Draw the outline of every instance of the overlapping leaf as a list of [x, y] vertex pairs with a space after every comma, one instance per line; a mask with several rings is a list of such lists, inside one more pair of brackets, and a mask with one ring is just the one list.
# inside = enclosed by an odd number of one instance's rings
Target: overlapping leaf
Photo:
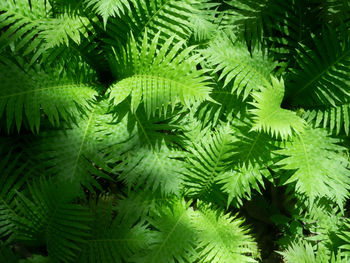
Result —
[[113, 68], [117, 71], [115, 73], [121, 80], [110, 86], [110, 98], [116, 106], [131, 94], [131, 108], [134, 113], [142, 101], [148, 115], [154, 114], [157, 110], [166, 112], [170, 104], [173, 108], [179, 101], [186, 105], [196, 100], [201, 101], [209, 98], [209, 94], [211, 90], [208, 79], [203, 70], [196, 70], [195, 66], [200, 60], [198, 55], [190, 55], [193, 47], [183, 49], [184, 42], [179, 42], [175, 46], [171, 47], [173, 43], [173, 38], [169, 38], [162, 46], [160, 50], [157, 50], [159, 33], [153, 40], [149, 46], [148, 42], [147, 31], [144, 36], [142, 47], [138, 49], [135, 40], [131, 39], [130, 43], [127, 48], [121, 55], [116, 57], [116, 61], [112, 61]]

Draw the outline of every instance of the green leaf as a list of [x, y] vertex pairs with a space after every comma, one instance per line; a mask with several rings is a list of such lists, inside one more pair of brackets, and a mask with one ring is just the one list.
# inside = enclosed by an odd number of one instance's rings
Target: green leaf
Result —
[[236, 168], [219, 176], [218, 180], [220, 184], [223, 184], [222, 191], [228, 194], [227, 206], [232, 202], [236, 206], [242, 206], [243, 204], [242, 199], [250, 200], [252, 190], [256, 190], [257, 192], [261, 193], [260, 187], [264, 187], [264, 183], [263, 179], [266, 178], [271, 179], [271, 175], [266, 168], [253, 167], [246, 167]]
[[0, 29], [4, 29], [4, 33], [0, 38], [0, 50], [10, 45], [14, 45], [17, 51], [24, 55], [31, 54], [31, 63], [34, 64], [40, 57], [49, 55], [48, 53], [54, 54], [56, 50], [52, 49], [61, 45], [68, 46], [70, 40], [80, 45], [81, 36], [88, 37], [88, 32], [92, 30], [90, 22], [86, 17], [82, 17], [75, 15], [70, 15], [66, 13], [54, 16], [52, 16], [53, 11], [50, 2], [46, 1], [35, 1], [34, 5], [28, 4], [32, 1], [22, 0], [15, 1], [9, 0], [5, 0], [0, 2]]
[[81, 249], [82, 244], [86, 242], [88, 235], [90, 217], [87, 209], [81, 205], [75, 203], [76, 193], [75, 185], [66, 182], [58, 184], [52, 180], [40, 179], [40, 180], [28, 186], [29, 190], [30, 198], [23, 195], [23, 193], [19, 193], [18, 204], [18, 216], [16, 219], [16, 224], [18, 227], [16, 238], [20, 240], [29, 240], [32, 242], [44, 242], [47, 248], [48, 254], [52, 258], [66, 262], [72, 261]]
[[92, 185], [98, 188], [101, 188], [92, 175], [96, 175], [102, 178], [112, 179], [106, 172], [111, 172], [111, 168], [107, 164], [113, 161], [106, 155], [111, 150], [107, 149], [110, 145], [114, 145], [114, 150], [117, 155], [117, 148], [122, 152], [128, 147], [124, 146], [129, 143], [129, 134], [125, 122], [117, 124], [113, 123], [113, 118], [110, 114], [106, 114], [107, 108], [107, 104], [104, 100], [97, 103], [93, 104], [87, 113], [87, 116], [78, 120], [77, 124], [70, 128], [42, 132], [39, 137], [34, 140], [32, 148], [27, 151], [32, 153], [35, 157], [38, 169], [42, 169], [46, 173], [59, 176], [63, 181], [76, 182], [80, 183], [92, 190]]
[[213, 132], [202, 138], [198, 143], [194, 143], [189, 149], [189, 154], [187, 160], [187, 168], [185, 172], [185, 185], [187, 189], [187, 194], [192, 197], [203, 199], [212, 200], [212, 199], [217, 200], [221, 193], [218, 188], [217, 182], [220, 176], [232, 168], [232, 146], [233, 136], [229, 126], [225, 126], [217, 129], [217, 131]]
[[143, 102], [147, 115], [155, 114], [156, 110], [159, 110], [159, 115], [163, 110], [165, 114], [170, 105], [173, 109], [178, 102], [180, 102], [188, 107], [192, 101], [202, 101], [209, 98], [209, 94], [211, 90], [209, 78], [204, 75], [204, 70], [196, 70], [195, 67], [200, 60], [198, 55], [190, 55], [193, 49], [193, 47], [183, 49], [184, 42], [179, 42], [172, 47], [174, 37], [168, 39], [159, 50], [157, 50], [159, 33], [153, 40], [151, 44], [148, 44], [147, 30], [142, 45], [139, 50], [133, 37], [128, 46], [120, 56], [116, 56], [116, 60], [112, 63], [118, 77], [122, 79], [111, 86], [109, 92], [109, 97], [113, 102], [115, 106], [124, 101], [126, 97], [131, 96], [131, 111], [136, 111], [141, 102]]
[[207, 59], [209, 65], [213, 70], [214, 73], [219, 73], [219, 80], [223, 79], [224, 83], [223, 87], [229, 85], [231, 92], [239, 95], [243, 94], [243, 100], [247, 99], [250, 94], [258, 89], [260, 85], [268, 86], [270, 83], [270, 76], [277, 64], [273, 62], [267, 57], [264, 57], [262, 52], [257, 50], [251, 54], [247, 49], [246, 45], [243, 44], [238, 41], [234, 34], [229, 31], [224, 31], [218, 33], [216, 38], [210, 42], [209, 47], [201, 52]]
[[194, 249], [195, 233], [193, 229], [192, 221], [193, 211], [183, 202], [179, 201], [174, 203], [174, 205], [170, 207], [163, 207], [159, 213], [159, 215], [155, 215], [155, 217], [149, 220], [151, 224], [156, 230], [151, 244], [146, 254], [138, 259], [137, 262], [143, 262], [156, 263], [161, 262], [168, 263], [175, 262], [175, 260], [180, 263], [193, 262], [195, 253]]
[[75, 117], [88, 106], [89, 101], [93, 99], [97, 94], [94, 86], [87, 83], [80, 83], [76, 80], [61, 74], [57, 69], [47, 72], [40, 70], [28, 69], [24, 70], [19, 66], [13, 63], [0, 64], [0, 72], [1, 70], [0, 80], [2, 87], [0, 91], [0, 116], [6, 114], [7, 129], [9, 130], [14, 121], [19, 132], [25, 115], [31, 130], [39, 131], [41, 115], [40, 110], [42, 109], [47, 116], [50, 122], [54, 125], [58, 125], [62, 119], [67, 121]]
[[11, 152], [5, 154], [6, 148], [2, 149], [0, 146], [0, 151], [3, 156], [0, 162], [0, 168], [1, 172], [0, 181], [0, 237], [6, 237], [12, 239], [14, 233], [16, 229], [15, 219], [17, 215], [16, 210], [16, 191], [22, 189], [26, 179], [28, 178], [28, 166], [29, 162], [23, 162], [19, 155]]
[[321, 129], [312, 129], [308, 128], [299, 137], [294, 137], [292, 142], [287, 144], [285, 148], [275, 152], [286, 157], [276, 164], [281, 165], [283, 169], [295, 171], [291, 177], [286, 181], [286, 184], [295, 183], [297, 192], [306, 195], [309, 199], [311, 207], [316, 198], [326, 197], [331, 200], [337, 203], [340, 208], [343, 208], [343, 203], [348, 195], [350, 187], [350, 172], [347, 168], [349, 164], [347, 159], [341, 155], [344, 149], [336, 144], [338, 140], [327, 136], [327, 132]]
[[344, 103], [335, 107], [331, 106], [319, 106], [308, 108], [304, 111], [303, 109], [302, 113], [303, 113], [302, 117], [308, 121], [313, 123], [316, 127], [320, 127], [327, 128], [331, 131], [338, 135], [341, 131], [345, 131], [345, 135], [349, 135], [350, 125], [350, 103]]
[[148, 147], [143, 147], [130, 150], [122, 161], [122, 163], [115, 167], [115, 171], [120, 171], [120, 179], [124, 180], [129, 187], [130, 188], [140, 188], [149, 189], [153, 191], [160, 189], [163, 194], [179, 194], [183, 184], [183, 177], [184, 163], [178, 159], [183, 158], [184, 154], [179, 151], [169, 149], [164, 143], [158, 148], [153, 149]]
[[234, 137], [232, 144], [233, 150], [232, 149], [234, 163], [239, 167], [265, 167], [273, 163], [274, 156], [273, 151], [277, 149], [277, 143], [269, 135], [255, 131], [251, 131], [251, 120], [238, 121], [237, 118], [232, 125]]
[[243, 220], [215, 210], [205, 205], [200, 205], [199, 209], [194, 214], [193, 219], [193, 224], [196, 230], [199, 254], [199, 262], [204, 263], [217, 263], [221, 262], [234, 263], [239, 263], [258, 262], [252, 258], [258, 255], [257, 245], [253, 239], [248, 233], [247, 228], [242, 225], [244, 221]]
[[313, 38], [313, 44], [308, 46], [300, 46], [297, 60], [299, 67], [289, 76], [287, 88], [287, 99], [293, 105], [311, 108], [321, 106], [336, 106], [348, 102], [349, 86], [349, 79], [347, 73], [349, 71], [350, 51], [350, 40], [348, 31], [342, 31], [342, 37], [338, 37], [336, 33], [333, 29], [322, 30], [321, 38]]
[[338, 250], [336, 258], [333, 253], [331, 255], [326, 247], [321, 245], [317, 247], [313, 247], [310, 243], [303, 241], [305, 242], [299, 242], [297, 243], [293, 242], [286, 250], [282, 252], [277, 252], [284, 257], [284, 260], [288, 263], [300, 262], [301, 263], [327, 262], [336, 263], [346, 263], [349, 258]]
[[100, 198], [96, 203], [91, 203], [91, 211], [94, 216], [91, 226], [91, 233], [86, 246], [81, 253], [81, 255], [77, 258], [78, 262], [114, 262], [112, 261], [123, 262], [127, 261], [131, 258], [136, 256], [139, 252], [148, 247], [152, 239], [149, 228], [148, 230], [145, 224], [141, 223], [133, 225], [133, 221], [121, 221], [120, 218], [114, 218], [113, 211], [112, 200]]
[[265, 87], [261, 87], [259, 92], [254, 92], [252, 95], [255, 101], [256, 102], [250, 103], [256, 108], [251, 110], [252, 115], [253, 113], [254, 124], [252, 130], [261, 132], [262, 131], [270, 133], [272, 137], [279, 137], [283, 140], [287, 139], [292, 136], [293, 132], [299, 133], [303, 131], [305, 124], [304, 120], [297, 116], [295, 112], [280, 108], [283, 99], [284, 93], [284, 83], [283, 79], [279, 80], [273, 77], [272, 80], [272, 85], [268, 85]]
[[[186, 40], [190, 36], [191, 30], [191, 18], [201, 15], [202, 9], [208, 1], [204, 0], [157, 0], [151, 2], [148, 0], [127, 1], [123, 0], [123, 2], [130, 2], [130, 11], [114, 18], [110, 18], [106, 27], [107, 39], [104, 39], [107, 43], [117, 47], [116, 43], [125, 43], [128, 35], [132, 32], [137, 42], [142, 41], [143, 32], [147, 29], [152, 40], [160, 31], [160, 39], [165, 40], [172, 36], [177, 40]], [[103, 12], [111, 13], [114, 8], [118, 8], [115, 4], [112, 9], [107, 9]], [[111, 0], [103, 0], [102, 2], [111, 2]], [[112, 0], [112, 2], [116, 2], [116, 0]]]
[[107, 21], [109, 17], [119, 16], [124, 14], [128, 11], [131, 11], [130, 6], [130, 2], [132, 1], [126, 0], [85, 0], [87, 7], [93, 6], [92, 7], [92, 9], [99, 15], [103, 18], [104, 27], [106, 28]]

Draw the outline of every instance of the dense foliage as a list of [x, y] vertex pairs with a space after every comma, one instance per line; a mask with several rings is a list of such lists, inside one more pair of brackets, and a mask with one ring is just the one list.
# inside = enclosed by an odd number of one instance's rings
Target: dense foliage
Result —
[[0, 0], [0, 262], [52, 262], [103, 263], [126, 262], [163, 263], [237, 263], [260, 262], [316, 263], [350, 263], [350, 230], [349, 209], [350, 173], [349, 167], [350, 97], [350, 2], [344, 0], [114, 0]]

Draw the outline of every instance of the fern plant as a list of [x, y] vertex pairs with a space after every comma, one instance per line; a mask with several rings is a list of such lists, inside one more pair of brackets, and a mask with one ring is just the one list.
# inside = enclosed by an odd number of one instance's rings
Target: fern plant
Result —
[[217, 1], [213, 0], [1, 0], [0, 8], [0, 262], [21, 263], [37, 262], [94, 263], [134, 262], [153, 263], [251, 263], [255, 262], [330, 263], [350, 263], [349, 206], [350, 176], [349, 165], [350, 95], [350, 77], [349, 3], [343, 0], [246, 0]]

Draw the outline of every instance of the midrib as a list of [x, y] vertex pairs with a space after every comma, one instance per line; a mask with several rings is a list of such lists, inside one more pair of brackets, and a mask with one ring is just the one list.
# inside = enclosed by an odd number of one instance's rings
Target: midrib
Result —
[[169, 233], [164, 240], [161, 245], [158, 249], [153, 258], [151, 262], [152, 263], [154, 262], [155, 258], [160, 252], [162, 248], [163, 248], [169, 238], [172, 234], [183, 217], [186, 213], [186, 209], [181, 215]]
[[92, 110], [89, 117], [88, 121], [84, 130], [83, 136], [81, 142], [76, 159], [75, 158], [74, 166], [72, 174], [73, 176], [75, 175], [78, 164], [82, 151], [87, 135], [90, 124], [96, 108], [96, 105]]
[[294, 96], [296, 96], [306, 89], [307, 88], [318, 79], [322, 76], [331, 68], [335, 65], [339, 63], [339, 61], [340, 61], [350, 53], [350, 48], [345, 52], [338, 58], [332, 63], [325, 68], [322, 72], [318, 74], [310, 81], [303, 86], [296, 92], [295, 91]]
[[80, 84], [67, 84], [65, 85], [59, 85], [51, 86], [43, 88], [33, 89], [25, 91], [15, 93], [7, 95], [1, 96], [0, 95], [0, 100], [3, 99], [7, 99], [7, 98], [19, 96], [27, 94], [39, 92], [49, 90], [58, 89], [69, 88], [73, 86], [73, 85], [81, 87], [83, 86]]

